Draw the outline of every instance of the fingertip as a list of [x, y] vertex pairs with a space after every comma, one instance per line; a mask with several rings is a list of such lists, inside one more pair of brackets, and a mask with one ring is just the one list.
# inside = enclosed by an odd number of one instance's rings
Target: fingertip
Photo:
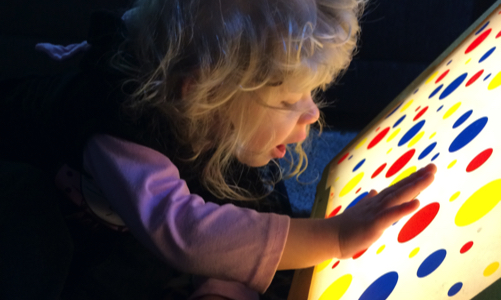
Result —
[[418, 208], [420, 205], [420, 201], [417, 199], [412, 199], [414, 200], [410, 201], [410, 203], [414, 203]]
[[420, 204], [420, 201], [418, 199], [414, 199], [406, 203], [406, 206], [409, 208], [410, 212], [411, 212], [419, 208]]
[[436, 173], [438, 169], [434, 163], [430, 163], [426, 168], [430, 169], [428, 171], [432, 173]]

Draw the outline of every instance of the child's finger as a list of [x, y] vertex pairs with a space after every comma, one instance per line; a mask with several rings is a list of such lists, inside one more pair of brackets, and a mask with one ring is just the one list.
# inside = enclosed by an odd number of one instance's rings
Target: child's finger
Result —
[[391, 194], [387, 195], [385, 201], [386, 207], [390, 207], [404, 203], [410, 201], [416, 197], [420, 193], [432, 183], [435, 178], [434, 173], [425, 173], [414, 181], [410, 182], [396, 190]]
[[415, 199], [414, 200], [398, 205], [389, 208], [383, 211], [381, 215], [379, 220], [378, 220], [380, 228], [385, 229], [392, 225], [403, 217], [413, 212], [418, 208], [420, 204], [419, 200]]
[[372, 189], [371, 189], [367, 195], [361, 199], [360, 199], [359, 203], [364, 203], [362, 202], [367, 201], [373, 197], [379, 194], [378, 193], [376, 190]]
[[384, 197], [388, 194], [394, 193], [395, 191], [408, 184], [414, 181], [424, 174], [428, 172], [436, 173], [436, 166], [433, 164], [429, 164], [416, 172], [398, 182], [394, 185], [387, 188], [382, 191], [381, 190], [380, 196]]
[[395, 194], [395, 193], [403, 188], [407, 188], [411, 185], [413, 185], [420, 181], [422, 176], [426, 174], [434, 174], [436, 173], [436, 169], [435, 165], [431, 164], [423, 168], [407, 177], [401, 180], [394, 185], [391, 186], [385, 189], [378, 194], [382, 197], [385, 198], [389, 195]]

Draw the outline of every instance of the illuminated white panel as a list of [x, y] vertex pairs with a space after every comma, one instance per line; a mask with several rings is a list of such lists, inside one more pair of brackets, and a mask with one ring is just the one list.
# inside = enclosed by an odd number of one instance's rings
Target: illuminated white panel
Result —
[[415, 213], [401, 220], [389, 228], [379, 240], [358, 257], [339, 261], [335, 259], [317, 266], [314, 271], [309, 296], [311, 300], [366, 299], [470, 299], [501, 277], [501, 207], [498, 203], [501, 199], [501, 13], [499, 7], [470, 35], [436, 67], [432, 75], [421, 83], [398, 103], [369, 130], [330, 164], [326, 188], [331, 190], [325, 217], [340, 214], [373, 189], [380, 191], [430, 163], [435, 163], [438, 168], [434, 183], [418, 196], [422, 206]]

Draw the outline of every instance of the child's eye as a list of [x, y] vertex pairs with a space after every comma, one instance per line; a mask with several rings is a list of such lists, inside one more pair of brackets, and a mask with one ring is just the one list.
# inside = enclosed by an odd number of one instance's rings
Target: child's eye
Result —
[[284, 101], [282, 101], [282, 103], [283, 107], [287, 108], [291, 108], [297, 103], [291, 103]]

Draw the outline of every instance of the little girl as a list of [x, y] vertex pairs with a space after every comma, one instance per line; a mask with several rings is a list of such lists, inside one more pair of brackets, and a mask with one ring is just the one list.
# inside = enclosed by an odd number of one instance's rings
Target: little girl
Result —
[[[258, 299], [258, 294], [266, 291], [276, 271], [309, 267], [334, 257], [347, 258], [375, 242], [386, 228], [419, 206], [416, 196], [432, 182], [436, 167], [430, 165], [380, 193], [373, 190], [354, 207], [331, 219], [295, 219], [260, 204], [272, 201], [273, 187], [282, 177], [281, 170], [270, 178], [263, 170], [286, 156], [291, 162], [290, 177], [300, 174], [308, 163], [301, 145], [308, 135], [309, 127], [319, 121], [319, 109], [314, 94], [319, 89], [325, 89], [350, 62], [359, 32], [358, 19], [365, 0], [138, 0], [124, 21], [109, 14], [95, 14], [87, 43], [91, 46], [82, 60], [80, 72], [45, 79], [13, 80], [2, 83], [3, 96], [2, 119], [2, 159], [27, 162], [56, 177], [56, 183], [73, 200], [109, 226], [122, 231], [129, 230], [136, 239], [170, 267], [201, 277], [190, 299]], [[241, 208], [237, 200], [244, 204], [256, 199], [260, 209]], [[300, 159], [294, 162], [289, 154], [293, 149]]]

